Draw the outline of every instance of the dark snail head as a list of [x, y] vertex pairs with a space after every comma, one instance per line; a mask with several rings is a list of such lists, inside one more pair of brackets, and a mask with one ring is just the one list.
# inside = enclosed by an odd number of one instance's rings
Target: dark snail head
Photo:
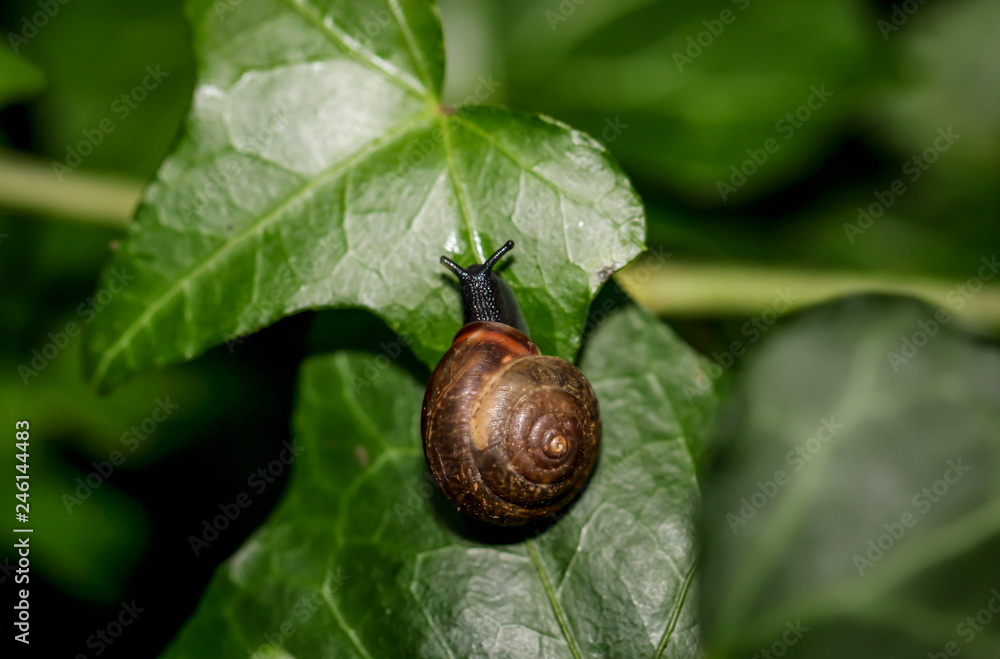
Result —
[[445, 494], [459, 510], [484, 521], [502, 525], [526, 524], [554, 514], [572, 500], [588, 480], [598, 457], [601, 429], [597, 399], [589, 382], [576, 367], [561, 359], [544, 356], [523, 332], [510, 324], [521, 316], [509, 290], [491, 270], [497, 260], [514, 246], [510, 240], [484, 263], [462, 268], [442, 256], [442, 262], [459, 276], [466, 321], [432, 375], [425, 396], [422, 414], [422, 433], [427, 463]]
[[514, 247], [514, 242], [509, 240], [482, 264], [473, 264], [464, 269], [449, 258], [442, 256], [440, 262], [454, 272], [458, 277], [463, 302], [464, 324], [479, 321], [501, 322], [526, 332], [526, 327], [513, 294], [509, 287], [493, 272], [493, 268], [503, 255]]

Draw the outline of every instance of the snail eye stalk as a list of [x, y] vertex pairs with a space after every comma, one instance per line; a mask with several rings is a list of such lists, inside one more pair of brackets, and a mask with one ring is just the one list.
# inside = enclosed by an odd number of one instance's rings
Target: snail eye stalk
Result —
[[496, 252], [485, 261], [483, 265], [485, 270], [492, 270], [493, 267], [503, 255], [509, 251], [514, 247], [514, 243], [512, 240], [508, 240], [504, 245], [499, 248]]
[[449, 258], [442, 256], [440, 259], [440, 263], [448, 268], [458, 276], [460, 280], [464, 280], [468, 278], [469, 274], [460, 266]]
[[482, 264], [476, 264], [470, 266], [468, 270], [461, 267], [457, 263], [445, 256], [440, 257], [440, 263], [451, 270], [462, 280], [464, 280], [473, 275], [479, 272], [490, 272], [502, 256], [514, 247], [514, 242], [509, 240], [495, 252]]

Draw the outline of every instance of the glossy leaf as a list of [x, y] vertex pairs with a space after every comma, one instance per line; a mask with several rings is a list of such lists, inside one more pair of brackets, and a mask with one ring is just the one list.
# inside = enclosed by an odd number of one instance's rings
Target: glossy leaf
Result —
[[27, 96], [41, 88], [44, 83], [44, 76], [36, 67], [24, 59], [13, 54], [6, 46], [1, 46], [0, 51], [0, 109], [11, 102]]
[[1000, 387], [1000, 351], [962, 331], [952, 309], [934, 309], [910, 300], [875, 297], [841, 301], [807, 314], [769, 341], [751, 360], [720, 438], [725, 446], [717, 473], [707, 481], [704, 520], [706, 549], [703, 612], [712, 657], [746, 657], [777, 645], [770, 654], [819, 658], [852, 656], [881, 658], [943, 656], [995, 657], [1000, 649], [1000, 631], [982, 622], [1000, 607], [1000, 571], [994, 558], [1000, 545], [1000, 501], [996, 485]]
[[189, 6], [202, 66], [183, 140], [163, 165], [104, 281], [111, 282], [116, 269], [135, 273], [135, 280], [99, 319], [90, 338], [90, 371], [97, 384], [112, 384], [137, 371], [193, 357], [209, 348], [301, 310], [353, 305], [373, 310], [405, 338], [419, 358], [430, 364], [443, 352], [460, 321], [458, 295], [437, 260], [444, 253], [465, 264], [482, 258], [509, 238], [519, 245], [502, 272], [517, 293], [534, 339], [546, 352], [573, 358], [589, 302], [605, 278], [640, 252], [644, 233], [642, 206], [625, 176], [596, 141], [550, 119], [484, 106], [448, 110], [437, 101], [443, 73], [442, 37], [435, 6], [431, 2], [247, 0], [237, 5], [196, 1]]
[[613, 315], [589, 342], [582, 365], [598, 393], [605, 430], [601, 459], [592, 482], [564, 517], [541, 533], [491, 534], [465, 523], [431, 483], [420, 444], [419, 413], [424, 384], [392, 365], [359, 396], [353, 387], [374, 359], [366, 354], [340, 352], [313, 358], [304, 365], [295, 428], [301, 450], [285, 501], [268, 523], [219, 569], [197, 613], [165, 655], [171, 657], [322, 656], [365, 657], [698, 657], [699, 641], [693, 599], [697, 551], [692, 518], [700, 498], [694, 465], [703, 445], [714, 398], [700, 369], [703, 361], [656, 320], [633, 308]]
[[871, 9], [858, 0], [820, 0], [815, 2], [728, 0], [688, 3], [647, 0], [593, 0], [546, 4], [500, 0], [501, 10], [511, 15], [511, 26], [503, 39], [510, 80], [508, 99], [516, 104], [530, 99], [539, 109], [591, 132], [609, 146], [631, 174], [643, 178], [700, 207], [747, 203], [809, 172], [829, 151], [849, 126], [858, 106], [870, 92], [880, 40]]

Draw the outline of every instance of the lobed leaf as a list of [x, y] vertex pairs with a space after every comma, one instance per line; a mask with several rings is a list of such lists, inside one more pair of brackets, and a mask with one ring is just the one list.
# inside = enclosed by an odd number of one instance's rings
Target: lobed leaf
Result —
[[301, 449], [285, 499], [277, 512], [217, 573], [199, 609], [166, 653], [166, 657], [327, 656], [362, 657], [699, 657], [698, 627], [693, 615], [694, 574], [698, 560], [692, 517], [700, 499], [694, 455], [702, 450], [715, 396], [703, 385], [702, 360], [656, 320], [633, 308], [615, 314], [593, 335], [581, 365], [599, 396], [605, 435], [600, 462], [589, 486], [564, 517], [542, 532], [491, 536], [465, 523], [432, 484], [420, 445], [419, 412], [424, 385], [393, 364], [359, 397], [351, 386], [373, 359], [361, 353], [338, 352], [310, 359], [303, 369], [294, 431]]
[[444, 352], [460, 320], [458, 295], [437, 260], [444, 253], [463, 263], [478, 261], [509, 238], [519, 245], [504, 274], [519, 298], [536, 342], [548, 353], [573, 359], [588, 306], [603, 281], [641, 251], [645, 225], [640, 201], [624, 175], [599, 143], [553, 120], [492, 107], [442, 108], [438, 99], [443, 73], [442, 35], [435, 4], [423, 1], [349, 1], [247, 0], [234, 4], [196, 0], [189, 5], [201, 69], [183, 139], [148, 188], [127, 239], [104, 275], [105, 286], [122, 270], [136, 277], [96, 320], [89, 338], [88, 368], [92, 381], [107, 387], [141, 370], [194, 357], [210, 347], [252, 332], [300, 310], [348, 306], [370, 309], [384, 319], [428, 365]]
[[805, 315], [774, 337], [751, 359], [720, 438], [725, 446], [717, 472], [707, 482], [703, 516], [706, 548], [703, 618], [713, 657], [746, 657], [770, 647], [773, 655], [828, 657], [998, 656], [1000, 637], [996, 628], [968, 626], [983, 609], [998, 607], [1000, 574], [993, 559], [1000, 544], [1000, 505], [996, 485], [1000, 387], [1000, 355], [995, 347], [968, 336], [955, 326], [954, 309], [934, 309], [910, 300], [868, 297], [837, 302]]

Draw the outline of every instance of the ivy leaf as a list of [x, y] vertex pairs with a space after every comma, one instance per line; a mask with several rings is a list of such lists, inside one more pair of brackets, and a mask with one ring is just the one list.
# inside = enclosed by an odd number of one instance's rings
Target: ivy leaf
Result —
[[698, 207], [747, 202], [780, 188], [814, 167], [848, 130], [857, 107], [870, 97], [882, 42], [869, 6], [858, 0], [778, 1], [718, 0], [697, 3], [603, 0], [539, 4], [531, 0], [500, 0], [497, 10], [511, 16], [503, 41], [512, 103], [531, 98], [534, 107], [579, 126], [606, 141], [632, 175], [665, 187]]
[[0, 46], [0, 109], [12, 102], [28, 96], [42, 88], [46, 82], [44, 76], [35, 66], [24, 59], [15, 55], [5, 46]]
[[1000, 544], [1000, 500], [996, 486], [1000, 388], [1000, 351], [960, 330], [952, 309], [934, 309], [911, 300], [870, 297], [840, 301], [805, 315], [768, 342], [750, 361], [720, 437], [726, 446], [714, 477], [706, 479], [704, 521], [706, 551], [702, 601], [707, 640], [714, 658], [745, 657], [770, 647], [772, 656], [845, 657], [999, 656], [1000, 629], [966, 624], [984, 612], [991, 620], [1000, 605], [1000, 569], [994, 559]]
[[232, 4], [194, 0], [188, 6], [200, 62], [198, 81], [183, 138], [150, 185], [126, 240], [106, 272], [103, 287], [114, 284], [117, 272], [134, 278], [93, 323], [87, 368], [93, 381], [107, 387], [143, 369], [191, 358], [210, 348], [305, 309], [353, 306], [372, 310], [403, 336], [418, 357], [430, 364], [445, 350], [460, 317], [458, 295], [437, 261], [443, 253], [463, 263], [479, 260], [510, 238], [519, 246], [503, 274], [518, 296], [535, 340], [545, 352], [573, 359], [589, 302], [604, 280], [640, 252], [645, 228], [641, 204], [626, 177], [597, 142], [551, 119], [484, 106], [448, 110], [439, 103], [444, 57], [436, 5], [425, 1], [246, 0]]
[[198, 610], [166, 653], [166, 657], [322, 656], [363, 657], [699, 657], [698, 627], [692, 613], [697, 552], [692, 519], [700, 498], [694, 456], [702, 450], [714, 398], [700, 369], [704, 362], [656, 320], [633, 308], [616, 313], [593, 335], [581, 365], [599, 396], [605, 432], [600, 462], [590, 485], [562, 519], [539, 535], [500, 536], [489, 541], [464, 523], [431, 483], [420, 444], [419, 413], [424, 384], [393, 364], [359, 397], [351, 383], [371, 366], [371, 355], [341, 352], [308, 359], [302, 373], [294, 436], [301, 450], [285, 499], [273, 516], [217, 573]]

